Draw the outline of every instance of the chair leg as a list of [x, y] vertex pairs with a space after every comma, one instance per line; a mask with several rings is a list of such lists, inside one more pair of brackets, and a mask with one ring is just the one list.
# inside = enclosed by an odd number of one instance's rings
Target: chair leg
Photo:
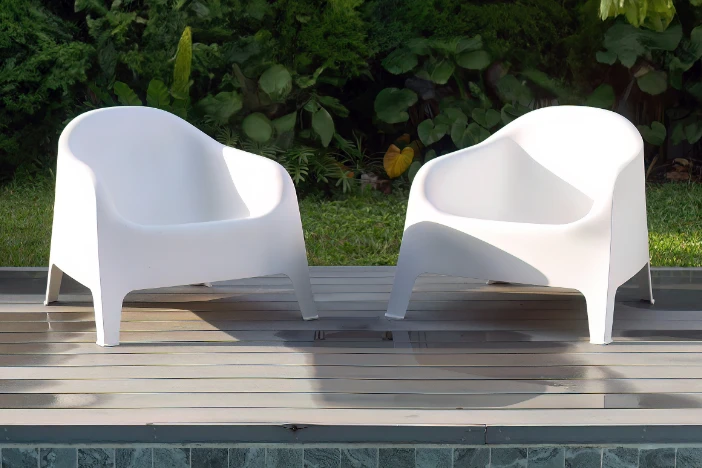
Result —
[[385, 318], [400, 320], [405, 318], [414, 285], [417, 278], [421, 273], [411, 261], [405, 261], [401, 252], [396, 270], [392, 289]]
[[120, 344], [120, 332], [122, 305], [124, 298], [126, 294], [115, 291], [101, 289], [93, 290], [93, 295], [97, 336], [97, 344], [105, 347], [116, 346]]
[[304, 320], [314, 320], [319, 318], [312, 291], [309, 273], [309, 269], [305, 258], [304, 265], [301, 265], [292, 272], [287, 273], [287, 276], [291, 279], [301, 311]]
[[647, 263], [635, 276], [638, 283], [639, 288], [641, 297], [642, 300], [652, 304], [656, 303], [653, 297], [651, 276], [650, 267], [650, 263]]
[[44, 304], [47, 305], [58, 300], [59, 293], [63, 275], [63, 271], [58, 268], [55, 264], [51, 263], [49, 267], [47, 283], [46, 297], [45, 298]]
[[613, 313], [614, 311], [616, 288], [611, 286], [584, 292], [587, 307], [588, 321], [590, 336], [590, 342], [593, 344], [607, 344], [612, 342]]

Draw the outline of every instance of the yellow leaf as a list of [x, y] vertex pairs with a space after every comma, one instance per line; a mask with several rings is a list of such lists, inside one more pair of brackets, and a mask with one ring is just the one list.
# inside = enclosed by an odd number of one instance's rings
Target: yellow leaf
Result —
[[387, 173], [390, 178], [396, 178], [403, 174], [410, 166], [414, 157], [414, 152], [413, 148], [409, 146], [401, 150], [394, 144], [390, 146], [385, 154], [383, 162], [384, 167]]

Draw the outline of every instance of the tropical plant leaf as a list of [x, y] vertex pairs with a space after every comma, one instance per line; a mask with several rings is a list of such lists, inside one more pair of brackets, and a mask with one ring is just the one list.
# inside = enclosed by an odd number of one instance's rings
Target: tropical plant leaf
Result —
[[170, 106], [170, 95], [167, 87], [163, 81], [155, 79], [152, 79], [149, 83], [147, 90], [147, 105], [154, 108], [165, 109]]
[[123, 105], [132, 106], [140, 106], [144, 104], [142, 102], [133, 90], [126, 84], [120, 81], [116, 81], [114, 84], [113, 89], [118, 98], [119, 102]]
[[694, 144], [698, 142], [702, 137], [702, 126], [699, 121], [695, 121], [685, 126], [684, 131], [686, 138], [690, 144]]
[[269, 119], [264, 114], [257, 112], [249, 115], [242, 121], [242, 129], [247, 136], [249, 138], [255, 142], [260, 143], [265, 143], [269, 141], [273, 133], [273, 127]]
[[658, 121], [654, 121], [651, 125], [652, 126], [640, 125], [637, 126], [644, 140], [649, 143], [653, 145], [658, 146], [662, 145], [665, 140], [667, 133], [666, 127]]
[[174, 97], [178, 99], [187, 99], [189, 94], [189, 89], [191, 84], [190, 79], [192, 60], [192, 34], [191, 29], [188, 25], [184, 30], [179, 41], [176, 53], [173, 78], [173, 84], [171, 88], [171, 92]]
[[433, 58], [425, 63], [425, 68], [424, 73], [418, 74], [421, 78], [425, 78], [438, 84], [446, 84], [452, 75], [455, 69], [455, 65], [451, 60], [444, 58], [433, 59]]
[[344, 106], [341, 103], [337, 98], [329, 96], [318, 96], [318, 100], [321, 105], [330, 110], [335, 114], [343, 118], [348, 117], [350, 111]]
[[324, 147], [328, 146], [335, 132], [334, 122], [328, 111], [323, 107], [313, 114], [312, 121], [312, 127], [319, 136]]
[[614, 90], [610, 84], [600, 84], [586, 100], [586, 106], [608, 109], [612, 109], [616, 99]]
[[461, 67], [472, 70], [482, 70], [488, 67], [491, 62], [491, 56], [487, 51], [481, 50], [475, 51], [468, 51], [460, 53], [456, 58], [456, 63]]
[[417, 95], [412, 91], [407, 89], [389, 88], [384, 88], [377, 96], [374, 103], [374, 109], [379, 119], [387, 123], [398, 123], [405, 122], [409, 119], [408, 108], [415, 104], [418, 99]]
[[259, 78], [259, 87], [274, 101], [281, 101], [292, 91], [292, 76], [285, 66], [277, 64], [268, 68]]
[[596, 60], [600, 63], [612, 65], [616, 62], [617, 58], [617, 54], [613, 52], [609, 51], [597, 51], [596, 54]]
[[243, 105], [241, 96], [236, 91], [230, 92], [221, 92], [214, 96], [209, 95], [198, 102], [197, 106], [203, 113], [211, 118], [216, 122], [220, 124], [226, 123], [230, 117], [240, 110]]
[[473, 111], [471, 116], [475, 122], [484, 128], [489, 129], [497, 125], [501, 121], [501, 117], [500, 113], [493, 109], [486, 110], [481, 108], [477, 108], [473, 110]]
[[456, 49], [456, 53], [461, 54], [459, 53], [470, 51], [477, 51], [483, 48], [483, 41], [481, 35], [477, 35], [471, 38], [465, 37], [460, 39], [457, 45]]
[[295, 81], [298, 86], [303, 89], [310, 87], [316, 84], [317, 80], [326, 67], [321, 66], [310, 76], [298, 76]]
[[386, 172], [390, 178], [396, 178], [403, 174], [408, 169], [412, 162], [414, 157], [414, 151], [412, 147], [408, 146], [401, 150], [395, 145], [390, 145], [390, 146], [384, 156], [383, 165]]
[[436, 123], [430, 119], [426, 119], [418, 125], [417, 130], [418, 135], [422, 143], [426, 146], [428, 146], [440, 140], [449, 131], [449, 126], [443, 123]]
[[676, 50], [676, 56], [672, 58], [669, 64], [669, 69], [672, 71], [676, 70], [687, 71], [702, 57], [702, 25], [701, 25], [694, 28], [691, 32], [689, 39], [685, 38], [681, 41], [680, 45]]
[[413, 53], [422, 56], [429, 55], [431, 51], [428, 40], [424, 38], [414, 38], [416, 39], [409, 40], [406, 45], [409, 50]]
[[419, 161], [416, 161], [412, 162], [408, 170], [408, 178], [410, 182], [411, 183], [412, 183], [416, 175], [420, 169], [421, 169], [422, 165]]
[[517, 106], [507, 103], [501, 110], [501, 117], [504, 124], [506, 125], [522, 115], [523, 115], [529, 111], [529, 109], [523, 106], [517, 105]]
[[662, 32], [656, 32], [647, 30], [639, 29], [629, 24], [617, 23], [612, 26], [605, 34], [603, 44], [608, 51], [616, 54], [622, 64], [628, 68], [634, 65], [638, 57], [646, 54], [652, 50], [659, 50], [672, 51], [676, 49], [682, 38], [682, 28], [680, 24], [674, 25]]
[[521, 82], [513, 75], [507, 74], [500, 79], [497, 83], [497, 87], [500, 94], [505, 101], [513, 103], [518, 103], [524, 106], [529, 105], [533, 99], [533, 95], [530, 89]]
[[673, 145], [678, 145], [683, 142], [686, 138], [685, 131], [685, 124], [682, 122], [678, 122], [675, 126], [672, 133], [671, 137]]
[[416, 67], [418, 63], [418, 58], [416, 54], [405, 48], [399, 48], [390, 53], [382, 62], [384, 68], [391, 73], [396, 75], [406, 73], [410, 71]]
[[435, 150], [433, 149], [427, 151], [424, 158], [424, 162], [426, 163], [437, 157], [437, 154]]
[[272, 123], [279, 135], [293, 130], [296, 124], [297, 112], [293, 112], [272, 121]]
[[665, 72], [657, 70], [653, 70], [637, 78], [637, 84], [642, 91], [651, 95], [657, 95], [666, 91], [668, 82], [667, 75]]

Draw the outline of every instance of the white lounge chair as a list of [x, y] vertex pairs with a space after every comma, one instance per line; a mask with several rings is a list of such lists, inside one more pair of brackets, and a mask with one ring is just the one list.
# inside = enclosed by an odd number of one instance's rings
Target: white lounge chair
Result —
[[611, 343], [615, 294], [618, 287], [637, 274], [643, 299], [653, 302], [650, 275], [644, 177], [643, 142], [638, 130], [625, 118], [613, 112], [588, 107], [561, 106], [535, 110], [513, 121], [481, 144], [432, 160], [420, 169], [412, 184], [403, 239], [393, 288], [386, 317], [404, 319], [415, 279], [423, 272], [527, 284], [572, 288], [581, 291], [586, 299], [591, 343]]
[[93, 294], [98, 344], [104, 346], [118, 345], [122, 302], [128, 292], [138, 289], [155, 288], [284, 273], [292, 279], [304, 319], [317, 318], [310, 282], [300, 215], [293, 183], [283, 167], [271, 160], [222, 145], [185, 121], [167, 112], [147, 107], [114, 107], [88, 112], [74, 119], [64, 130], [59, 141], [55, 205], [46, 304], [57, 300], [63, 271], [88, 288]]

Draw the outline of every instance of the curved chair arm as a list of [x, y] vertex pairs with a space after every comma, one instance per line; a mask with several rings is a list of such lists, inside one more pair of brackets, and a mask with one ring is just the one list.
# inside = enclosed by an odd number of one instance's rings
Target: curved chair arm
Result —
[[260, 217], [275, 211], [277, 207], [283, 203], [290, 193], [295, 194], [294, 186], [290, 177], [285, 169], [275, 161], [230, 147], [222, 145], [221, 150], [231, 177], [238, 192], [248, 209], [251, 217]]

